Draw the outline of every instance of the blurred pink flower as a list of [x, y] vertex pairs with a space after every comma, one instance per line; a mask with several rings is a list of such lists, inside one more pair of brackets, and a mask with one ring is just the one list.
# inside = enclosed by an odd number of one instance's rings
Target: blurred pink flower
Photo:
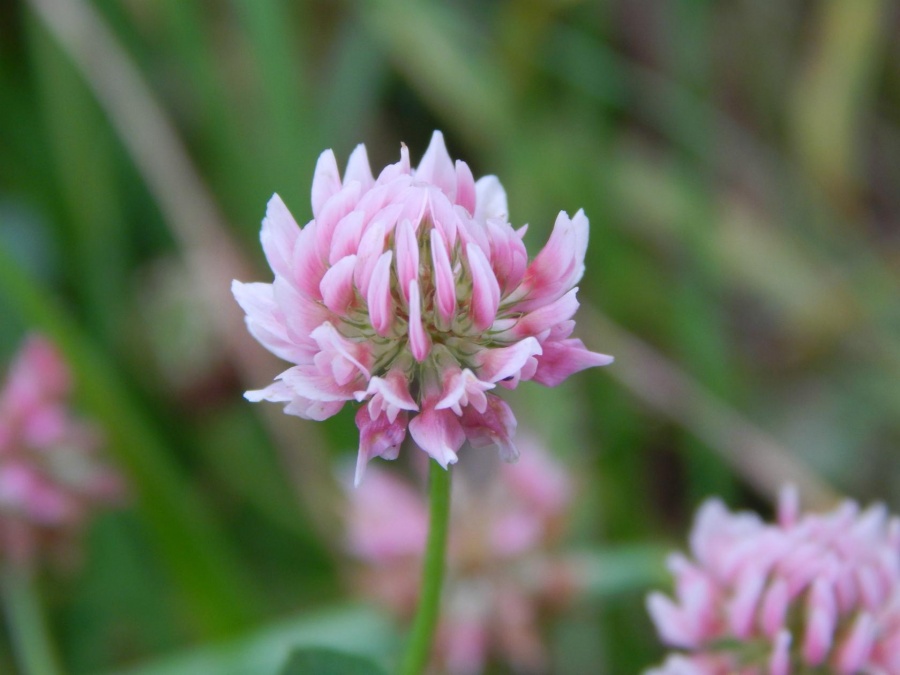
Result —
[[787, 675], [791, 673], [830, 672], [841, 674], [900, 675], [900, 518], [890, 517], [882, 504], [861, 512], [857, 504], [848, 501], [829, 513], [798, 516], [796, 492], [788, 488], [782, 493], [777, 524], [767, 524], [752, 513], [730, 513], [719, 500], [708, 500], [699, 510], [691, 537], [693, 560], [676, 553], [668, 563], [675, 577], [676, 601], [656, 592], [648, 598], [648, 608], [664, 643], [685, 650], [686, 656], [672, 656], [660, 670], [650, 671], [659, 675], [708, 674]]
[[47, 546], [66, 543], [77, 532], [95, 504], [118, 500], [123, 493], [123, 484], [118, 474], [97, 462], [93, 456], [99, 437], [92, 427], [71, 417], [66, 401], [70, 388], [70, 373], [55, 348], [43, 338], [34, 336], [28, 339], [10, 368], [4, 388], [0, 393], [0, 557], [21, 564], [28, 564]]
[[572, 217], [560, 212], [547, 245], [530, 264], [522, 239], [526, 227], [516, 230], [508, 223], [506, 194], [496, 177], [486, 176], [476, 182], [465, 162], [450, 160], [441, 133], [436, 131], [418, 167], [412, 170], [406, 146], [401, 147], [401, 159], [373, 178], [363, 144], [352, 152], [342, 180], [331, 149], [319, 156], [312, 187], [312, 220], [301, 230], [277, 194], [270, 200], [261, 233], [262, 245], [275, 276], [273, 284], [233, 282], [233, 293], [247, 315], [248, 330], [271, 352], [294, 364], [265, 389], [245, 393], [248, 400], [283, 402], [287, 413], [319, 421], [335, 415], [349, 400], [364, 403], [355, 417], [360, 434], [356, 484], [372, 457], [395, 458], [408, 430], [419, 447], [446, 468], [466, 440], [478, 447], [496, 444], [507, 461], [519, 456], [513, 441], [516, 420], [506, 403], [491, 392], [498, 386], [512, 389], [525, 379], [553, 387], [581, 369], [611, 363], [611, 357], [589, 351], [573, 337], [576, 285], [583, 273], [589, 222], [581, 210]]
[[[514, 465], [499, 463], [493, 455], [480, 455], [464, 462], [454, 479], [447, 577], [436, 648], [439, 671], [451, 675], [472, 675], [482, 672], [491, 654], [525, 672], [542, 672], [547, 664], [539, 629], [539, 618], [570, 595], [573, 579], [568, 565], [550, 552], [560, 536], [572, 497], [572, 483], [567, 473], [527, 436], [521, 442], [524, 450], [521, 461]], [[418, 596], [421, 559], [427, 531], [427, 506], [422, 496], [412, 486], [389, 472], [373, 469], [365, 483], [349, 494], [348, 547], [353, 555], [367, 564], [361, 571], [363, 591], [406, 619], [413, 614]]]

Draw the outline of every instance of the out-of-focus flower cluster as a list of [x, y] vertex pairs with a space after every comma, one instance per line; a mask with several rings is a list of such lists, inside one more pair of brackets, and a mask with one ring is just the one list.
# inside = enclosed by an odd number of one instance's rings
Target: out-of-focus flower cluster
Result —
[[[551, 550], [561, 534], [572, 493], [571, 478], [531, 439], [525, 436], [522, 459], [515, 465], [500, 463], [494, 455], [474, 454], [455, 472], [447, 573], [435, 659], [438, 672], [459, 675], [480, 674], [491, 655], [512, 665], [519, 672], [545, 672], [546, 659], [539, 629], [539, 618], [571, 596], [571, 569]], [[364, 484], [349, 494], [348, 545], [351, 553], [366, 564], [359, 570], [362, 592], [391, 608], [399, 617], [410, 618], [416, 606], [428, 521], [427, 506], [419, 491], [393, 474], [374, 468]]]
[[123, 482], [116, 472], [98, 462], [94, 455], [100, 439], [96, 429], [70, 415], [67, 399], [71, 384], [68, 369], [54, 347], [42, 337], [34, 336], [28, 339], [10, 368], [0, 396], [0, 558], [18, 564], [30, 564], [46, 549], [69, 545], [94, 506], [119, 500], [123, 493]]
[[355, 416], [360, 435], [356, 483], [372, 457], [396, 458], [408, 429], [416, 444], [444, 467], [457, 461], [457, 452], [466, 440], [475, 447], [497, 445], [506, 460], [519, 456], [513, 440], [517, 421], [508, 405], [492, 392], [499, 386], [512, 389], [525, 379], [553, 387], [581, 369], [610, 363], [611, 357], [589, 351], [573, 337], [577, 284], [583, 273], [589, 222], [581, 210], [572, 217], [560, 212], [547, 245], [530, 264], [522, 239], [526, 228], [515, 229], [509, 224], [506, 194], [495, 176], [475, 180], [467, 164], [450, 159], [441, 134], [437, 131], [417, 168], [413, 169], [405, 145], [400, 160], [373, 177], [363, 144], [354, 149], [342, 179], [332, 150], [324, 152], [318, 160], [312, 187], [313, 219], [301, 230], [277, 194], [269, 203], [261, 234], [263, 248], [275, 275], [274, 283], [234, 283], [233, 290], [253, 335], [274, 354], [295, 364], [264, 390], [247, 392], [248, 400], [285, 402], [285, 412], [318, 421], [334, 415], [349, 401], [365, 403]]
[[670, 657], [661, 668], [648, 671], [648, 675], [780, 675], [814, 673], [900, 675], [900, 520], [890, 516], [882, 504], [863, 510], [849, 500], [829, 513], [798, 516], [796, 492], [786, 488], [780, 500], [778, 523], [768, 525], [752, 513], [730, 513], [719, 500], [709, 500], [699, 510], [690, 541], [693, 559], [675, 553], [669, 561], [676, 582], [675, 601], [657, 592], [648, 598], [649, 611], [664, 642], [685, 652]]

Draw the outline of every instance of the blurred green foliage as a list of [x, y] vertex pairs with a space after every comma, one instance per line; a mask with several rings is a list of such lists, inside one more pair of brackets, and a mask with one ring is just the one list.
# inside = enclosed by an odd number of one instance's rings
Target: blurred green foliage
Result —
[[[453, 156], [468, 160], [476, 176], [495, 172], [507, 188], [514, 223], [531, 222], [526, 241], [535, 252], [549, 234], [556, 212], [584, 208], [592, 223], [579, 333], [591, 348], [620, 356], [611, 368], [579, 375], [551, 395], [534, 385], [514, 392], [520, 415], [581, 475], [581, 495], [568, 541], [580, 549], [599, 550], [593, 591], [547, 631], [558, 673], [635, 673], [661, 655], [643, 608], [641, 579], [657, 578], [660, 545], [681, 545], [695, 504], [710, 493], [762, 510], [775, 485], [772, 457], [787, 457], [812, 479], [858, 497], [900, 504], [900, 127], [900, 47], [897, 5], [886, 1], [762, 3], [745, 0], [579, 0], [347, 1], [15, 0], [0, 5], [0, 353], [8, 357], [27, 329], [45, 331], [61, 345], [77, 372], [80, 407], [107, 427], [111, 453], [129, 475], [135, 496], [129, 509], [97, 520], [77, 570], [47, 575], [42, 588], [64, 661], [73, 674], [119, 671], [148, 662], [135, 673], [226, 672], [214, 664], [252, 664], [234, 672], [260, 672], [260, 645], [278, 643], [271, 668], [318, 623], [385, 663], [394, 639], [365, 639], [386, 629], [383, 618], [326, 609], [347, 600], [339, 535], [328, 523], [341, 510], [332, 467], [353, 455], [356, 431], [348, 414], [315, 426], [245, 405], [240, 392], [264, 385], [278, 370], [253, 371], [256, 346], [234, 337], [243, 331], [230, 303], [203, 285], [234, 277], [269, 280], [256, 237], [266, 200], [278, 191], [301, 222], [309, 218], [308, 188], [318, 152], [332, 146], [340, 159], [363, 141], [376, 168], [396, 158], [401, 140], [419, 157], [433, 129], [444, 130]], [[217, 269], [204, 266], [204, 248], [225, 241], [238, 254]], [[212, 640], [240, 639], [227, 645], [152, 661]], [[0, 646], [0, 671], [11, 672], [8, 646]], [[759, 432], [776, 454], [754, 453]]]

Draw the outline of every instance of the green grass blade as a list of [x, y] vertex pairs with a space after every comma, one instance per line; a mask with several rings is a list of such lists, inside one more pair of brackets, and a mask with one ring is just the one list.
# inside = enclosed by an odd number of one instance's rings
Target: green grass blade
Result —
[[29, 45], [40, 96], [43, 121], [47, 129], [62, 200], [66, 238], [72, 244], [64, 261], [71, 265], [68, 270], [87, 320], [109, 347], [114, 342], [125, 305], [126, 223], [119, 198], [121, 193], [111, 138], [91, 95], [57, 45], [29, 19]]

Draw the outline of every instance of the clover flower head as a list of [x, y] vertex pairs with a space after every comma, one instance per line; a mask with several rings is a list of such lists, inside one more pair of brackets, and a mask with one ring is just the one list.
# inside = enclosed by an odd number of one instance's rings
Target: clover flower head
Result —
[[[547, 658], [539, 627], [540, 620], [569, 595], [575, 580], [570, 566], [555, 550], [573, 497], [573, 481], [567, 472], [530, 436], [524, 434], [522, 460], [514, 465], [502, 463], [493, 455], [482, 455], [462, 464], [454, 479], [444, 606], [438, 629], [435, 662], [438, 671], [454, 675], [475, 675], [483, 671], [491, 656], [513, 665], [517, 672], [546, 672]], [[347, 548], [352, 555], [366, 564], [360, 570], [361, 590], [402, 618], [412, 616], [418, 596], [420, 571], [428, 524], [428, 507], [420, 492], [394, 473], [374, 468], [361, 487], [348, 493]]]
[[506, 194], [495, 176], [475, 180], [466, 163], [450, 159], [441, 132], [437, 132], [415, 170], [403, 145], [400, 160], [373, 176], [363, 144], [353, 150], [342, 178], [331, 150], [319, 156], [312, 185], [312, 219], [301, 229], [277, 194], [270, 200], [261, 233], [262, 245], [275, 276], [273, 283], [233, 283], [234, 296], [245, 311], [250, 332], [270, 351], [295, 365], [277, 376], [275, 384], [246, 394], [248, 400], [284, 402], [284, 412], [319, 421], [335, 415], [348, 402], [361, 403], [355, 418], [360, 434], [356, 484], [372, 457], [395, 458], [408, 431], [418, 446], [446, 468], [465, 441], [476, 447], [498, 445], [504, 458], [513, 461], [519, 454], [513, 440], [517, 421], [508, 405], [495, 394], [498, 387], [512, 389], [525, 379], [553, 387], [581, 369], [610, 363], [611, 357], [589, 351], [573, 337], [577, 284], [583, 273], [589, 223], [581, 210], [572, 217], [560, 212], [547, 245], [530, 263], [522, 239], [526, 227], [516, 230], [508, 223]]
[[28, 339], [12, 364], [0, 395], [0, 558], [21, 565], [31, 564], [45, 548], [70, 542], [96, 506], [120, 500], [123, 493], [123, 481], [117, 473], [99, 462], [94, 455], [98, 444], [98, 433], [89, 425], [71, 416], [66, 400], [71, 386], [68, 369], [53, 345], [41, 337], [33, 336]]
[[847, 501], [829, 513], [798, 516], [796, 492], [786, 487], [780, 499], [778, 523], [767, 524], [751, 513], [730, 513], [719, 500], [709, 500], [699, 509], [691, 538], [692, 559], [676, 553], [668, 563], [675, 577], [676, 600], [656, 592], [648, 598], [648, 608], [663, 641], [686, 652], [669, 658], [660, 669], [648, 671], [648, 675], [726, 675], [737, 672], [752, 675], [785, 675], [812, 672], [891, 675], [900, 674], [900, 521], [879, 504], [862, 511], [856, 503]]

